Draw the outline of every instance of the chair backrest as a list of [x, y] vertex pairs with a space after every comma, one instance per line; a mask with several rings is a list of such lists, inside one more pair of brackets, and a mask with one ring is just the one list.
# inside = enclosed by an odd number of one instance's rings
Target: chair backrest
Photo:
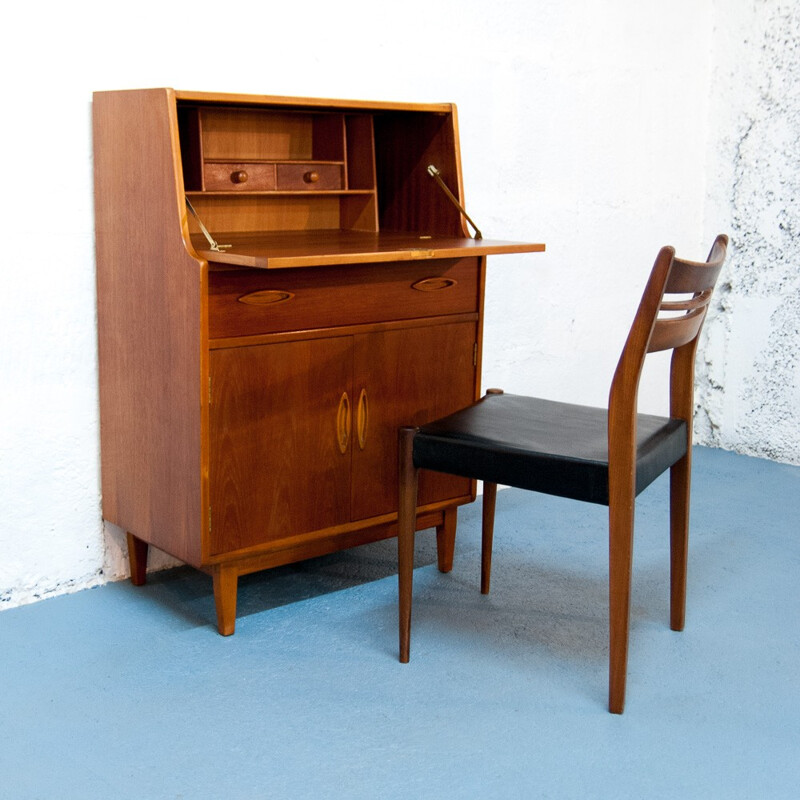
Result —
[[[653, 352], [680, 347], [696, 339], [702, 326], [716, 281], [725, 258], [727, 246], [727, 237], [721, 235], [716, 239], [706, 262], [700, 263], [673, 258], [671, 267], [663, 290], [659, 311], [668, 313], [683, 312], [675, 316], [657, 316], [648, 345], [647, 352]], [[680, 300], [665, 300], [663, 296], [668, 294], [691, 295], [687, 298]]]
[[[676, 258], [673, 247], [665, 247], [658, 253], [615, 372], [609, 398], [609, 439], [616, 442], [616, 451], [623, 440], [629, 451], [635, 447], [635, 425], [638, 387], [645, 358], [648, 353], [673, 349], [670, 378], [670, 416], [686, 419], [691, 436], [693, 405], [694, 364], [699, 337], [713, 291], [727, 253], [728, 237], [722, 234], [717, 237], [705, 262], [692, 262]], [[681, 299], [665, 299], [665, 295], [682, 295]]]

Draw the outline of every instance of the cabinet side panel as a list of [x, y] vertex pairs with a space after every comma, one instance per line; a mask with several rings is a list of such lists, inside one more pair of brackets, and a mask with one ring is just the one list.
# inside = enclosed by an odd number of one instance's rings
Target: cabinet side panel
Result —
[[174, 98], [169, 90], [96, 93], [93, 105], [95, 195], [103, 517], [190, 564], [200, 565], [203, 527], [203, 383], [208, 377], [201, 346], [206, 265], [190, 256], [183, 243], [185, 216]]

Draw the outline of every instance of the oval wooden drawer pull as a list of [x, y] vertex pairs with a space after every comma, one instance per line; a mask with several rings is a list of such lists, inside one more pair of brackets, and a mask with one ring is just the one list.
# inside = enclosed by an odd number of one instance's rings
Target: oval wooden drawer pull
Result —
[[303, 180], [307, 183], [315, 183], [319, 181], [319, 173], [312, 170], [307, 172], [303, 176]]
[[250, 305], [255, 305], [259, 306], [270, 305], [290, 300], [296, 295], [288, 291], [276, 290], [261, 290], [250, 293], [238, 298], [238, 302]]
[[237, 170], [232, 172], [230, 178], [232, 183], [237, 184], [241, 184], [247, 182], [248, 178], [248, 173], [244, 170]]
[[419, 291], [432, 292], [451, 288], [457, 285], [457, 281], [455, 279], [443, 277], [430, 277], [418, 281], [412, 284], [412, 288]]

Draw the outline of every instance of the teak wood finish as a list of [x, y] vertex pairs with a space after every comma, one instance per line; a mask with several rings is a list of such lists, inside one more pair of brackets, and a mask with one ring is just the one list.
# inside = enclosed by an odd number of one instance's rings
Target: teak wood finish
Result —
[[[624, 708], [628, 648], [635, 497], [665, 470], [670, 469], [671, 600], [669, 621], [673, 630], [683, 630], [685, 614], [692, 438], [694, 367], [700, 331], [727, 249], [727, 236], [719, 235], [706, 262], [698, 263], [677, 259], [671, 246], [663, 248], [657, 256], [612, 381], [607, 410], [502, 394], [502, 390], [491, 390], [477, 403], [417, 428], [405, 426], [400, 429], [398, 524], [400, 661], [409, 661], [415, 513], [419, 469], [428, 469], [484, 480], [481, 593], [489, 592], [495, 503], [498, 483], [609, 506], [609, 614], [610, 620], [609, 711], [621, 714]], [[655, 417], [637, 413], [638, 385], [647, 353], [672, 349], [670, 377], [670, 418]]]
[[[448, 413], [479, 396], [484, 281], [487, 254], [539, 252], [544, 245], [471, 239], [460, 213], [427, 175], [427, 164], [435, 164], [460, 202], [464, 202], [455, 106], [147, 90], [95, 93], [93, 106], [103, 517], [127, 531], [132, 582], [144, 584], [149, 544], [213, 576], [218, 628], [223, 635], [234, 632], [238, 576], [396, 534], [396, 428]], [[436, 527], [440, 569], [451, 567], [457, 506], [475, 499], [473, 481], [431, 474], [421, 483], [417, 526]], [[187, 197], [220, 248], [214, 250], [186, 208]]]

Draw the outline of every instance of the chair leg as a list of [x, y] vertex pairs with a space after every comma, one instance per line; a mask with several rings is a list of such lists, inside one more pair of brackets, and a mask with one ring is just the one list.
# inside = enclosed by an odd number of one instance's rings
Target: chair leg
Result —
[[629, 631], [634, 509], [633, 498], [629, 501], [613, 502], [609, 503], [609, 622], [610, 644], [609, 679], [609, 712], [620, 714], [624, 711]]
[[457, 524], [457, 507], [447, 508], [443, 513], [443, 523], [436, 528], [437, 546], [437, 559], [439, 572], [446, 573], [452, 571], [454, 556], [454, 552]]
[[691, 474], [691, 450], [670, 469], [670, 528], [671, 550], [671, 583], [670, 626], [672, 630], [680, 631], [684, 628], [685, 618], [688, 550], [689, 513]]
[[497, 488], [497, 483], [484, 482], [483, 487], [482, 528], [481, 582], [481, 594], [488, 594], [490, 590], [490, 583], [494, 525]]
[[401, 663], [408, 663], [410, 656], [410, 639], [414, 546], [416, 523], [416, 509], [418, 478], [418, 471], [413, 462], [413, 443], [416, 432], [415, 428], [406, 427], [400, 429], [399, 440], [399, 494], [398, 517], [398, 574], [399, 596], [399, 659]]

